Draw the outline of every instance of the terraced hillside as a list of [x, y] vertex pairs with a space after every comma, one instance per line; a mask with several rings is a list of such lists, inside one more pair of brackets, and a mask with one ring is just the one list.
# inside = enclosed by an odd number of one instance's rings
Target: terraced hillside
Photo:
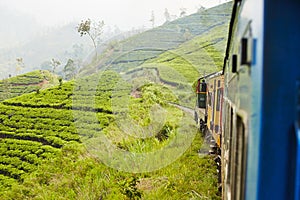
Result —
[[28, 93], [49, 87], [53, 86], [53, 85], [58, 83], [58, 78], [46, 70], [37, 70], [31, 72], [13, 77], [0, 81], [0, 101], [27, 93]]
[[[143, 70], [151, 69], [155, 69], [159, 75], [160, 81], [167, 84], [171, 85], [186, 84], [192, 84], [198, 77], [202, 75], [211, 73], [222, 69], [223, 61], [225, 50], [225, 45], [227, 34], [228, 29], [228, 25], [224, 24], [224, 25], [216, 27], [210, 30], [207, 34], [196, 37], [184, 43], [178, 47], [174, 49], [161, 54], [156, 58], [148, 60], [138, 67], [132, 70], [127, 71], [126, 74], [133, 74], [138, 71]], [[182, 79], [178, 77], [180, 75]]]
[[99, 58], [97, 64], [93, 63], [85, 68], [81, 69], [81, 75], [85, 75], [90, 74], [98, 70], [105, 69], [114, 70], [118, 72], [125, 72], [142, 64], [147, 60], [155, 58], [162, 53], [175, 48], [194, 37], [200, 35], [207, 35], [214, 28], [228, 24], [231, 10], [231, 2], [203, 11], [165, 24], [161, 26], [131, 37], [124, 41], [112, 44]]
[[[11, 183], [23, 181], [28, 174], [37, 169], [37, 165], [43, 161], [55, 157], [61, 151], [61, 147], [71, 142], [80, 143], [80, 137], [74, 124], [74, 120], [72, 109], [76, 110], [83, 113], [88, 112], [95, 112], [92, 108], [82, 102], [79, 104], [72, 105], [72, 99], [74, 83], [69, 82], [62, 85], [45, 90], [39, 93], [25, 94], [15, 98], [4, 101], [0, 106], [0, 133], [1, 161], [0, 170], [2, 187], [9, 186]], [[108, 106], [109, 92], [103, 92], [111, 89], [108, 85], [103, 85], [99, 87], [99, 94], [101, 97], [97, 108], [102, 111], [98, 113], [98, 117], [100, 117], [101, 125], [107, 125], [112, 117], [111, 116], [112, 111]], [[103, 81], [111, 80], [111, 84], [118, 75], [106, 73], [103, 77]], [[86, 129], [91, 134], [95, 131], [97, 131], [101, 128], [90, 123]], [[80, 93], [76, 93], [76, 97], [88, 95], [92, 92], [87, 91]]]
[[[113, 70], [121, 73], [124, 79], [129, 80], [134, 84], [139, 85], [149, 82], [166, 84], [179, 98], [180, 104], [190, 107], [194, 107], [193, 92], [194, 90], [192, 86], [199, 76], [221, 70], [225, 50], [231, 7], [231, 2], [182, 18], [154, 29], [130, 38], [114, 46], [101, 55], [100, 63], [97, 68], [101, 70]], [[91, 73], [97, 69], [88, 67], [83, 69], [82, 74]], [[186, 34], [185, 30], [193, 30], [187, 34]], [[190, 37], [183, 39], [186, 35]]]
[[[179, 147], [171, 141], [178, 141], [178, 135], [183, 137], [182, 141], [186, 142], [188, 138], [193, 139], [197, 131], [192, 118], [187, 116], [181, 111], [167, 102], [176, 102], [177, 98], [169, 89], [161, 85], [148, 84], [133, 90], [131, 83], [127, 83], [115, 72], [107, 71], [74, 81], [63, 83], [58, 86], [35, 93], [26, 94], [3, 101], [0, 106], [0, 199], [102, 199], [126, 199], [143, 197], [148, 198], [167, 197], [180, 198], [188, 196], [192, 198], [200, 195], [217, 197], [216, 176], [215, 168], [210, 158], [200, 158], [197, 153], [197, 147], [202, 143], [199, 135], [191, 147], [187, 146], [188, 151], [177, 161], [171, 165], [155, 172], [141, 173], [127, 173], [118, 170], [120, 155], [109, 156], [107, 160], [103, 159], [103, 155], [97, 155], [99, 144], [106, 146], [110, 143], [99, 143], [98, 139], [104, 136], [108, 138], [110, 142], [122, 152], [132, 152], [125, 155], [126, 161], [123, 169], [138, 170], [137, 162], [128, 162], [138, 154], [155, 151], [171, 144], [170, 149]], [[136, 137], [142, 133], [150, 133], [149, 129], [153, 130], [158, 121], [164, 121], [163, 126], [158, 128], [151, 137]], [[153, 167], [161, 168], [157, 159]], [[179, 176], [185, 177], [183, 183], [177, 180]], [[112, 161], [112, 167], [105, 161]], [[196, 184], [190, 185], [190, 180]], [[193, 163], [189, 160], [193, 156]], [[181, 173], [177, 174], [180, 167]], [[133, 91], [138, 92], [134, 96]], [[128, 121], [122, 119], [132, 119]], [[181, 126], [181, 122], [186, 125]]]
[[127, 71], [124, 76], [127, 80], [131, 80], [131, 82], [140, 82], [140, 84], [147, 81], [150, 82], [162, 83], [169, 87], [172, 91], [176, 93], [181, 104], [192, 108], [195, 104], [194, 99], [194, 88], [192, 87], [196, 80], [201, 76], [218, 71], [222, 69], [223, 60], [225, 52], [225, 46], [228, 29], [228, 24], [223, 24], [212, 29], [203, 35], [197, 36], [190, 40], [171, 50], [165, 52], [152, 59], [147, 60], [142, 64], [135, 68]]

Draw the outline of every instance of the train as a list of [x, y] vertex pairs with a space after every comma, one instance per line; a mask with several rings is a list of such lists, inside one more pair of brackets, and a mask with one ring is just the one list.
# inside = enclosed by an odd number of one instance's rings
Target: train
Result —
[[220, 173], [220, 190], [222, 194], [222, 199], [231, 200], [248, 200], [285, 199], [300, 200], [300, 54], [300, 0], [294, 0], [280, 1], [276, 0], [234, 0], [231, 17], [223, 67], [221, 71], [198, 78], [197, 89], [196, 118], [202, 132], [210, 133], [213, 139], [212, 152], [219, 165], [218, 169]]

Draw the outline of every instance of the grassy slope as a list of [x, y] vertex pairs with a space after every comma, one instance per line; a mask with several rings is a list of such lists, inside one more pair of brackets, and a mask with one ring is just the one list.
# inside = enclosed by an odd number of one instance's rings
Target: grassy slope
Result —
[[126, 72], [127, 79], [134, 80], [138, 78], [142, 80], [147, 80], [151, 82], [162, 82], [171, 88], [179, 97], [179, 102], [183, 105], [190, 107], [194, 107], [194, 90], [192, 85], [200, 76], [221, 70], [224, 56], [228, 29], [228, 24], [223, 24], [213, 28], [203, 35], [198, 36], [182, 44], [178, 47], [172, 50], [163, 53], [152, 59], [148, 60], [139, 66]]
[[[189, 40], [179, 43], [171, 49], [166, 49], [155, 56], [149, 58], [140, 62], [136, 65], [130, 62], [137, 53], [135, 51], [118, 58], [119, 62], [127, 61], [118, 66], [119, 71], [125, 72], [125, 77], [133, 82], [145, 82], [145, 80], [152, 82], [161, 82], [169, 86], [177, 95], [181, 104], [186, 106], [193, 107], [194, 105], [194, 100], [192, 84], [197, 80], [199, 76], [221, 70], [225, 49], [228, 30], [229, 19], [230, 15], [231, 3], [227, 3], [222, 5], [188, 17], [179, 20], [167, 25], [175, 30], [179, 23], [186, 28], [190, 26], [196, 29], [199, 28], [198, 32], [193, 34], [200, 34]], [[152, 39], [155, 46], [156, 40], [160, 36], [150, 37], [154, 33], [149, 32], [149, 39]], [[143, 33], [127, 40], [136, 41], [136, 37], [143, 37]], [[145, 36], [145, 42], [147, 42], [147, 38]], [[112, 65], [109, 69], [113, 67], [117, 65]], [[165, 26], [160, 27], [165, 29]]]
[[[177, 48], [159, 55], [157, 58], [147, 61], [142, 65], [138, 67], [143, 68], [155, 68], [159, 71], [160, 77], [163, 82], [184, 83], [193, 83], [200, 76], [206, 73], [208, 74], [222, 69], [223, 61], [225, 50], [225, 46], [227, 35], [228, 28], [228, 24], [225, 24], [214, 28], [209, 31], [204, 35], [198, 36], [184, 43]], [[178, 78], [178, 74], [182, 76], [183, 80]]]
[[[152, 107], [157, 104], [164, 108], [167, 112], [165, 126], [151, 138], [145, 139], [132, 137], [116, 124], [118, 115], [113, 115], [113, 110], [125, 114], [124, 106], [118, 107], [121, 102], [131, 91], [131, 85], [122, 81], [118, 75], [111, 71], [91, 76], [75, 82], [68, 82], [58, 86], [35, 93], [27, 94], [7, 100], [0, 104], [0, 186], [0, 199], [100, 199], [125, 199], [143, 197], [147, 199], [166, 198], [181, 199], [196, 198], [200, 197], [217, 198], [216, 171], [210, 158], [200, 158], [196, 153], [202, 141], [198, 135], [191, 146], [181, 158], [167, 167], [154, 172], [133, 174], [111, 169], [91, 156], [86, 150], [88, 142], [104, 133], [118, 148], [135, 152], [147, 152], [160, 149], [169, 143], [178, 133], [178, 120], [183, 117], [187, 126], [184, 130], [186, 135], [195, 134], [196, 128], [191, 117], [187, 117], [175, 107], [169, 105], [167, 101], [177, 101], [176, 97], [164, 86], [149, 84], [139, 88], [140, 97], [130, 97], [128, 102], [131, 109], [127, 114], [140, 126], [147, 126], [153, 120], [149, 114]], [[97, 120], [92, 119], [95, 114]], [[111, 104], [112, 100], [117, 102]]]
[[13, 77], [0, 81], [0, 101], [27, 93], [28, 93], [49, 87], [53, 86], [53, 85], [58, 83], [58, 78], [56, 77], [48, 71], [44, 70], [37, 70], [31, 72]]
[[136, 199], [140, 196], [145, 199], [221, 199], [217, 195], [217, 185], [215, 172], [214, 161], [208, 157], [199, 157], [197, 152], [201, 142], [200, 138], [198, 134], [191, 147], [183, 154], [181, 158], [167, 167], [154, 172], [139, 174], [126, 173], [109, 168], [93, 159], [86, 154], [74, 149], [81, 147], [75, 146], [67, 146], [62, 150], [62, 154], [55, 159], [48, 161], [48, 163], [40, 166], [33, 174], [26, 179], [22, 185], [15, 186], [3, 196], [7, 198], [18, 199], [24, 199], [24, 197], [35, 199], [74, 199], [78, 200], [95, 199], [132, 199]]
[[101, 55], [100, 54], [98, 64], [94, 63], [81, 69], [80, 75], [88, 75], [100, 69], [108, 69], [120, 72], [125, 72], [142, 64], [147, 60], [155, 58], [162, 53], [171, 49], [178, 47], [179, 45], [196, 36], [206, 34], [215, 27], [227, 24], [230, 16], [231, 3], [227, 3], [217, 7], [206, 10], [200, 13], [196, 13], [186, 17], [181, 18], [153, 29], [147, 31], [129, 38], [124, 41], [115, 44], [111, 46]]

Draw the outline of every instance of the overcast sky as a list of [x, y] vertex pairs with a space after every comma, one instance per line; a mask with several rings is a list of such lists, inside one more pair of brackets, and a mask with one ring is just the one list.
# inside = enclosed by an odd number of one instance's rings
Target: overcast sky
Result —
[[90, 18], [94, 20], [104, 20], [106, 24], [112, 26], [116, 25], [123, 30], [130, 29], [133, 27], [150, 27], [150, 20], [152, 9], [154, 12], [156, 25], [160, 25], [164, 20], [164, 16], [163, 14], [166, 7], [171, 15], [180, 15], [180, 8], [186, 8], [188, 14], [194, 13], [200, 5], [207, 7], [211, 7], [223, 2], [226, 0], [0, 0], [0, 6], [3, 8], [15, 11], [21, 11], [24, 13], [29, 14], [36, 18], [37, 22], [45, 26], [59, 25], [68, 23], [72, 21], [79, 21], [82, 19]]

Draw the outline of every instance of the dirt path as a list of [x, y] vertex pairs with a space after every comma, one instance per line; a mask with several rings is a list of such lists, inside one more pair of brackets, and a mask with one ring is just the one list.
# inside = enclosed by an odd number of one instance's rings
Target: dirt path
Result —
[[171, 102], [168, 102], [169, 104], [174, 106], [178, 108], [192, 116], [194, 116], [194, 111], [195, 113], [194, 109], [184, 106]]

